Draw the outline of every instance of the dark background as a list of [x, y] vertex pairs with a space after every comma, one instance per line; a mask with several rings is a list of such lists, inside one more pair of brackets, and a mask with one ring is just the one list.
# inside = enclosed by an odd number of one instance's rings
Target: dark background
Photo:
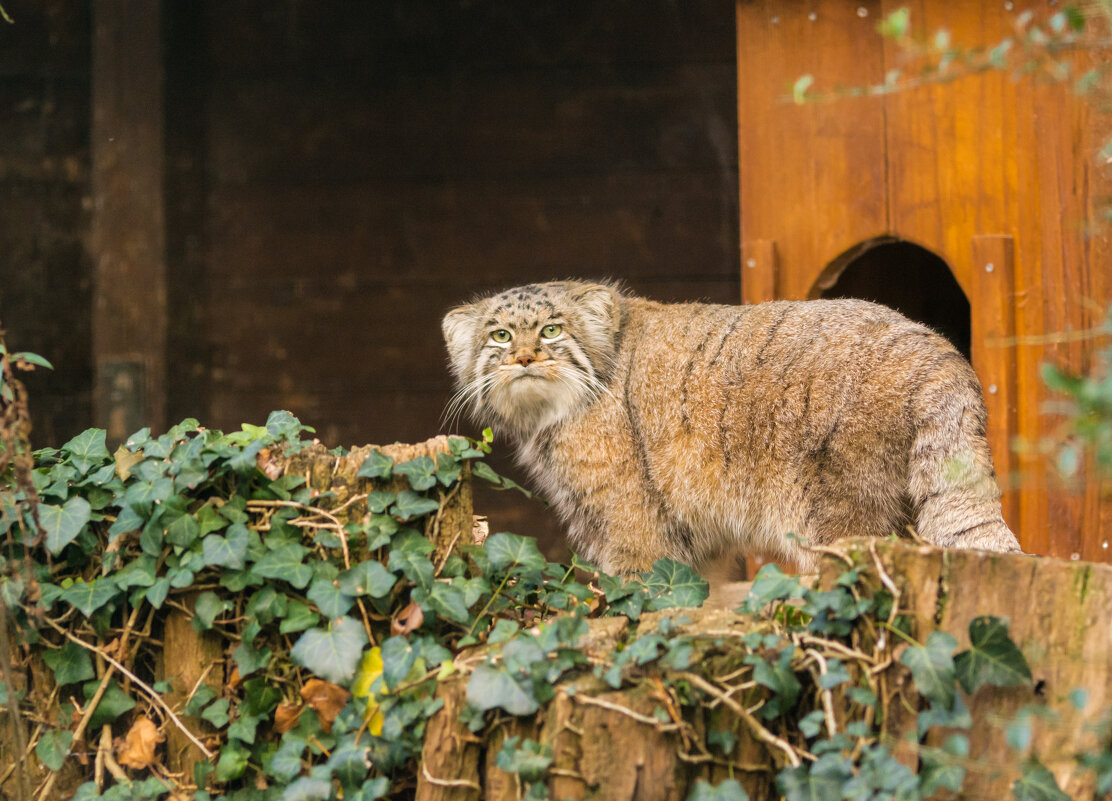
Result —
[[[611, 277], [654, 299], [736, 303], [740, 299], [734, 5], [728, 0], [419, 2], [414, 0], [205, 2], [163, 1], [160, 34], [163, 71], [163, 128], [166, 307], [137, 289], [96, 287], [90, 221], [103, 201], [92, 185], [93, 37], [99, 5], [65, 0], [3, 0], [16, 24], [0, 23], [0, 317], [12, 349], [40, 352], [56, 366], [29, 376], [36, 445], [59, 445], [96, 421], [93, 303], [107, 293], [123, 307], [104, 314], [165, 314], [165, 421], [191, 416], [222, 430], [262, 422], [272, 409], [290, 409], [332, 446], [422, 440], [441, 431], [440, 415], [451, 391], [438, 322], [444, 311], [474, 294], [530, 281], [572, 277]], [[558, 552], [558, 529], [537, 503], [504, 495], [478, 499], [493, 528], [540, 535]], [[503, 444], [498, 466], [515, 475]]]

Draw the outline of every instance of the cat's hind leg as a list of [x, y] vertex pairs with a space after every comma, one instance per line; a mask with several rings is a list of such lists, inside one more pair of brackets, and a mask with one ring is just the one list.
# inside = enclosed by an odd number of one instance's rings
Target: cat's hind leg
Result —
[[949, 375], [919, 387], [914, 402], [917, 424], [908, 462], [908, 493], [914, 507], [917, 533], [926, 541], [937, 546], [998, 551], [1021, 551], [1019, 543], [1003, 519], [1000, 502], [1001, 492], [996, 481], [985, 433], [986, 413], [977, 381], [968, 365], [960, 365], [954, 360], [947, 366], [953, 368]]

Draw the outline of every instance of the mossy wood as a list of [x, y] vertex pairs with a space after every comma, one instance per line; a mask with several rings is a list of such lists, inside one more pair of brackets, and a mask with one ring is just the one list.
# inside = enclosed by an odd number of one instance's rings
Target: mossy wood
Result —
[[[1030, 687], [980, 687], [969, 700], [973, 722], [967, 775], [961, 799], [1009, 798], [1022, 756], [1005, 742], [1005, 726], [1024, 705], [1037, 705], [1057, 718], [1037, 727], [1029, 746], [1053, 773], [1071, 799], [1095, 799], [1092, 773], [1079, 772], [1073, 756], [1099, 745], [1094, 728], [1112, 704], [1112, 566], [1021, 556], [945, 550], [890, 541], [851, 541], [844, 560], [869, 566], [873, 551], [901, 593], [901, 607], [914, 617], [914, 635], [922, 642], [934, 629], [951, 633], [963, 648], [969, 647], [968, 625], [974, 617], [991, 614], [1009, 618], [1011, 635], [1027, 659], [1034, 681]], [[649, 678], [632, 688], [613, 690], [598, 679], [581, 677], [558, 686], [555, 698], [531, 718], [499, 718], [475, 735], [457, 718], [466, 694], [466, 679], [444, 683], [438, 691], [446, 705], [430, 722], [417, 789], [417, 801], [512, 801], [522, 796], [515, 776], [497, 767], [494, 759], [505, 737], [519, 736], [550, 745], [554, 752], [547, 785], [552, 798], [621, 801], [684, 801], [699, 778], [715, 784], [733, 773], [754, 801], [779, 798], [773, 779], [784, 762], [782, 753], [755, 738], [724, 704], [701, 708], [682, 730], [653, 716], [669, 706], [660, 683]], [[638, 632], [648, 632], [664, 615], [691, 620], [672, 632], [735, 640], [742, 653], [741, 636], [756, 625], [752, 617], [735, 612], [704, 608], [646, 615]], [[896, 736], [915, 729], [919, 701], [908, 670], [897, 661], [882, 671], [891, 709], [888, 731]], [[730, 759], [708, 757], [707, 732], [729, 726], [738, 736]], [[603, 655], [615, 645], [606, 637], [613, 620], [592, 621], [593, 650]], [[828, 585], [848, 565], [840, 557], [828, 556], [819, 580]], [[915, 770], [918, 759], [913, 746], [895, 746], [896, 756]], [[1089, 697], [1080, 711], [1071, 703], [1070, 693], [1084, 687]], [[844, 696], [834, 692], [835, 715], [840, 718]]]
[[[683, 608], [643, 614], [634, 634], [623, 617], [580, 618], [587, 632], [574, 643], [582, 657], [534, 714], [512, 717], [494, 708], [479, 718], [468, 707], [467, 687], [477, 668], [499, 651], [485, 644], [458, 651], [435, 691], [444, 706], [429, 719], [413, 778], [397, 777], [419, 801], [519, 800], [541, 783], [551, 799], [687, 801], [698, 780], [737, 779], [753, 800], [778, 798], [777, 778], [809, 756], [799, 745], [804, 716], [820, 715], [831, 733], [850, 730], [850, 684], [833, 683], [823, 692], [811, 687], [774, 716], [778, 725], [763, 726], [754, 711], [776, 698], [757, 685], [751, 659], [761, 647], [743, 640], [754, 632], [776, 632], [782, 650], [793, 641], [800, 656], [813, 646], [817, 662], [793, 667], [804, 678], [833, 653], [845, 653], [850, 671], [868, 669], [887, 741], [897, 760], [918, 771], [925, 748], [941, 744], [948, 731], [936, 725], [923, 743], [914, 736], [927, 691], [900, 659], [907, 650], [944, 631], [966, 650], [973, 620], [987, 614], [1006, 618], [1032, 679], [1010, 688], [988, 685], [970, 691], [969, 753], [964, 756], [964, 798], [1007, 798], [1027, 753], [1038, 756], [1071, 799], [1095, 799], [1094, 774], [1077, 766], [1078, 753], [1108, 750], [1098, 726], [1112, 705], [1112, 625], [1112, 566], [1020, 556], [941, 550], [902, 542], [857, 539], [825, 554], [819, 589], [835, 587], [852, 573], [864, 593], [892, 598], [887, 628], [880, 616], [854, 633], [851, 647], [789, 621], [792, 601], [776, 606], [776, 618], [711, 608]], [[358, 475], [373, 445], [338, 455], [318, 443], [257, 451], [256, 467], [273, 481], [283, 474], [306, 477], [314, 506], [299, 510], [314, 519], [356, 523], [366, 516], [368, 491], [404, 491], [406, 478], [376, 482]], [[166, 706], [183, 714], [184, 699], [201, 684], [239, 683], [232, 648], [195, 629], [190, 611], [198, 600], [195, 593], [180, 596], [164, 626], [159, 679], [170, 679], [178, 696], [165, 695]], [[444, 565], [454, 549], [473, 540], [470, 475], [465, 464], [458, 481], [436, 491], [440, 506], [422, 518], [434, 565]], [[221, 751], [221, 735], [194, 717], [182, 727], [166, 726], [165, 768], [188, 776], [207, 751]], [[543, 780], [502, 769], [508, 737], [543, 750]], [[395, 465], [451, 451], [447, 437], [419, 444], [378, 447]], [[43, 689], [55, 685], [36, 654], [26, 689], [38, 710], [51, 707]], [[1018, 749], [1005, 737], [1009, 725], [1032, 710], [1040, 713]], [[645, 660], [618, 662], [659, 631], [664, 658], [654, 648]], [[256, 500], [252, 525], [266, 530], [267, 509], [290, 501]], [[73, 787], [82, 773], [70, 760], [59, 773], [56, 789]], [[0, 740], [0, 774], [13, 765], [11, 744]], [[682, 665], [670, 660], [672, 644], [683, 641], [690, 650]], [[46, 776], [37, 760], [27, 760], [37, 782]], [[515, 644], [527, 645], [530, 622], [526, 623]]]
[[[447, 436], [440, 436], [421, 443], [358, 447], [341, 456], [316, 443], [292, 453], [260, 453], [260, 466], [274, 478], [284, 474], [304, 476], [310, 488], [332, 494], [331, 508], [338, 509], [340, 520], [356, 520], [367, 513], [366, 500], [349, 501], [375, 489], [394, 492], [409, 486], [405, 478], [397, 477], [378, 482], [356, 476], [371, 450], [379, 450], [398, 464], [423, 456], [434, 458], [440, 453], [450, 453]], [[210, 632], [196, 632], [191, 623], [191, 615], [175, 610], [168, 616], [164, 638], [165, 647], [161, 678], [171, 682], [186, 691], [166, 700], [184, 702], [202, 680], [217, 690], [225, 674], [221, 661], [226, 656], [221, 652], [219, 638]], [[471, 481], [466, 469], [460, 481], [446, 493], [439, 511], [431, 520], [426, 534], [434, 544], [435, 563], [440, 564], [455, 545], [470, 543], [473, 522]], [[205, 756], [179, 729], [170, 729], [167, 735], [168, 768], [192, 776], [193, 766]], [[206, 724], [191, 716], [185, 721], [192, 730], [206, 730]], [[191, 607], [193, 598], [185, 602]]]

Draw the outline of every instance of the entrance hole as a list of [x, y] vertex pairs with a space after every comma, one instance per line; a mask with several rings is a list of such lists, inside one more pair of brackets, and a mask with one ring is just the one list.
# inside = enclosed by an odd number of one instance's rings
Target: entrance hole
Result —
[[[900, 240], [878, 240], [874, 245], [869, 243], [834, 262], [816, 284], [817, 298], [856, 298], [877, 302], [898, 310], [909, 318], [927, 325], [947, 338], [966, 358], [970, 357], [971, 331], [971, 309], [969, 301], [944, 260], [930, 251], [912, 243]], [[846, 265], [839, 270], [839, 263]]]

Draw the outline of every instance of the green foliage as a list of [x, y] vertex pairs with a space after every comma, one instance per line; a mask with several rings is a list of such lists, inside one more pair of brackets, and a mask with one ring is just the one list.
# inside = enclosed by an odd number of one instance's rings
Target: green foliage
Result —
[[714, 786], [703, 780], [697, 781], [686, 801], [749, 801], [749, 796], [736, 779], [727, 779]]
[[[1059, 410], [1068, 417], [1059, 439], [1049, 445], [1055, 450], [1059, 472], [1069, 479], [1079, 474], [1087, 456], [1090, 454], [1098, 469], [1106, 475], [1112, 475], [1112, 345], [1106, 345], [1097, 355], [1095, 368], [1091, 374], [1085, 376], [1070, 373], [1051, 365], [1043, 365], [1042, 376], [1048, 387], [1060, 395]], [[1112, 336], [1112, 309], [1100, 334]], [[1110, 143], [1109, 159], [1112, 159], [1112, 143]]]
[[[158, 620], [191, 602], [193, 627], [222, 639], [240, 680], [199, 684], [182, 712], [211, 726], [214, 759], [198, 768], [198, 799], [375, 799], [403, 794], [412, 781], [430, 717], [442, 707], [436, 684], [457, 674], [466, 687], [464, 718], [475, 731], [501, 715], [529, 716], [553, 699], [557, 682], [574, 677], [612, 688], [650, 686], [661, 703], [647, 719], [672, 728], [689, 727], [684, 710], [729, 702], [748, 710], [752, 722], [795, 753], [775, 780], [786, 799], [925, 799], [938, 790], [959, 791], [965, 776], [971, 721], [963, 696], [986, 684], [1008, 687], [1031, 679], [1026, 663], [999, 618], [977, 618], [970, 626], [971, 648], [956, 654], [954, 638], [936, 631], [915, 642], [894, 600], [866, 564], [846, 571], [829, 588], [812, 588], [768, 565], [759, 573], [744, 607], [753, 624], [738, 632], [699, 633], [681, 610], [705, 600], [708, 587], [689, 567], [664, 559], [642, 576], [610, 577], [575, 559], [571, 567], [547, 562], [532, 539], [503, 532], [442, 559], [427, 537], [439, 509], [466, 471], [479, 477], [489, 441], [450, 440], [451, 453], [397, 464], [373, 449], [358, 471], [379, 483], [345, 502], [288, 475], [273, 478], [266, 469], [272, 451], [303, 449], [300, 422], [277, 412], [265, 424], [226, 435], [186, 421], [160, 437], [139, 431], [112, 455], [99, 432], [86, 432], [59, 449], [38, 452], [33, 482], [50, 506], [40, 544], [9, 535], [1, 559], [32, 564], [29, 573], [2, 572], [0, 589], [15, 613], [10, 621], [24, 652], [40, 654], [55, 685], [84, 708], [54, 715], [37, 739], [36, 756], [51, 768], [67, 760], [78, 721], [124, 735], [139, 714], [162, 720], [161, 696], [175, 690], [149, 673], [160, 646], [135, 621]], [[917, 744], [923, 765], [917, 776], [891, 754], [886, 697], [869, 668], [888, 660], [907, 666], [918, 694]], [[524, 798], [546, 799], [552, 743], [504, 739], [496, 764], [517, 776]], [[581, 647], [592, 616], [627, 615], [610, 655], [590, 661]], [[82, 799], [153, 799], [167, 795], [166, 785], [137, 781], [79, 788]], [[1053, 798], [1053, 779], [1030, 758], [1016, 787], [1017, 798]], [[705, 737], [717, 755], [696, 756], [732, 764], [739, 729], [718, 725]], [[745, 801], [738, 781], [695, 785], [692, 801]], [[336, 707], [323, 713], [300, 695], [314, 680], [337, 686]], [[124, 658], [129, 675], [106, 676], [107, 643], [131, 638]], [[0, 484], [0, 508], [27, 515], [26, 486]], [[1107, 758], [1099, 753], [1081, 757], [1103, 783], [1112, 782]], [[823, 698], [844, 692], [845, 713], [831, 723]], [[287, 729], [278, 726], [280, 707], [302, 709]], [[938, 726], [950, 730], [942, 748], [926, 745]], [[1013, 736], [1021, 751], [1030, 741], [1019, 722]]]
[[970, 695], [985, 684], [997, 686], [1016, 686], [1031, 684], [1030, 671], [1022, 654], [1008, 636], [1008, 623], [1006, 619], [982, 616], [972, 620], [969, 625], [971, 648], [954, 659], [954, 670], [964, 690]]

